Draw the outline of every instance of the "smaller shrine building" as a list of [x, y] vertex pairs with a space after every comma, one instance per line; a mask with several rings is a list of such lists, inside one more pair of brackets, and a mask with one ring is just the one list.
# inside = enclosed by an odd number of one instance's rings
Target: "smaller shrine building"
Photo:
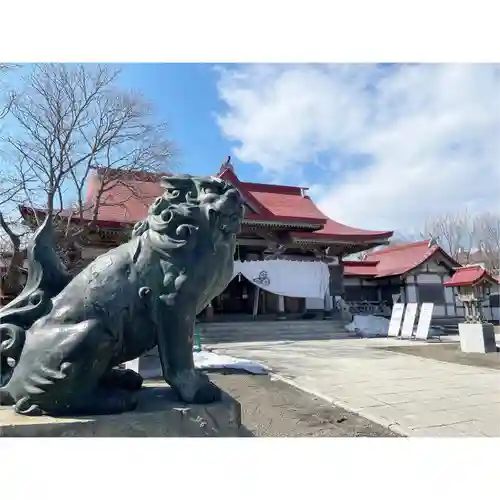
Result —
[[434, 240], [420, 241], [395, 245], [369, 253], [364, 260], [344, 261], [345, 301], [349, 304], [353, 312], [365, 313], [383, 303], [392, 306], [394, 302], [415, 302], [419, 303], [430, 302], [434, 303], [434, 318], [464, 318], [464, 307], [458, 298], [456, 292], [450, 285], [465, 276], [479, 279], [488, 276], [491, 283], [491, 293], [484, 302], [483, 311], [486, 319], [495, 322], [500, 321], [500, 307], [498, 282], [480, 265], [464, 267], [447, 254]]

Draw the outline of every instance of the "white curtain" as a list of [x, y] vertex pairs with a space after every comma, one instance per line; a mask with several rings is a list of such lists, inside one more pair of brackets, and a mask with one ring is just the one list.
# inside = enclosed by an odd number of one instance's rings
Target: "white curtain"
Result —
[[328, 293], [330, 276], [327, 264], [320, 262], [277, 260], [270, 260], [266, 261], [235, 261], [234, 266], [234, 276], [241, 274], [252, 283], [261, 288], [275, 294], [291, 297], [310, 298], [323, 298]]

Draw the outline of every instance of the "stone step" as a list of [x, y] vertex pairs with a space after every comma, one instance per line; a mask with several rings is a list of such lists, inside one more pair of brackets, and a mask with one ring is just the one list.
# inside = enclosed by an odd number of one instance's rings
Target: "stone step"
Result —
[[219, 331], [215, 330], [205, 331], [207, 330], [199, 330], [200, 336], [205, 337], [237, 336], [252, 336], [267, 335], [271, 334], [278, 335], [327, 335], [334, 334], [338, 332], [346, 332], [345, 328], [341, 327], [325, 329], [299, 329], [295, 330], [277, 329], [261, 329], [249, 330], [239, 329]]
[[341, 321], [324, 321], [286, 322], [274, 321], [272, 322], [238, 323], [210, 323], [198, 324], [197, 326], [202, 342], [206, 344], [214, 343], [237, 342], [266, 341], [295, 340], [323, 340], [344, 337], [349, 335]]
[[224, 335], [241, 334], [239, 335], [248, 334], [255, 334], [271, 332], [279, 334], [300, 334], [315, 333], [319, 334], [324, 333], [332, 333], [338, 331], [346, 331], [343, 326], [338, 326], [334, 327], [321, 329], [286, 329], [274, 328], [252, 329], [239, 329], [239, 328], [224, 330], [213, 329], [209, 330], [199, 329], [198, 331], [200, 335]]
[[307, 330], [324, 331], [344, 327], [344, 322], [337, 320], [326, 320], [322, 321], [298, 321], [294, 322], [278, 321], [268, 321], [220, 323], [201, 323], [197, 324], [197, 328], [201, 331], [209, 332], [214, 331], [222, 332], [223, 331], [233, 331], [236, 329], [239, 331], [256, 331], [274, 329], [272, 330], [291, 331]]
[[301, 335], [256, 335], [244, 337], [238, 337], [234, 336], [230, 337], [202, 337], [201, 342], [202, 346], [217, 344], [244, 343], [261, 342], [283, 342], [287, 341], [291, 342], [331, 340], [346, 338], [350, 338], [354, 335], [343, 332], [341, 333], [328, 335], [311, 335], [309, 336], [305, 335], [299, 336]]
[[333, 327], [335, 328], [323, 329], [299, 329], [295, 330], [279, 329], [258, 329], [252, 330], [240, 329], [217, 331], [219, 330], [200, 330], [198, 331], [201, 336], [215, 336], [238, 335], [242, 336], [245, 335], [252, 335], [267, 334], [271, 332], [275, 334], [290, 335], [297, 334], [295, 335], [316, 334], [329, 334], [341, 331], [345, 333], [346, 329], [342, 327]]

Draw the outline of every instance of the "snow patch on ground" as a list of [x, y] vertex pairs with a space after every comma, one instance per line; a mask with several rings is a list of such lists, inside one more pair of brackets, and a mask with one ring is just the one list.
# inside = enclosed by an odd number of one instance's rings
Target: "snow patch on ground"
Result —
[[383, 317], [370, 315], [355, 315], [352, 322], [345, 326], [347, 331], [361, 334], [365, 337], [387, 336], [389, 327], [389, 320]]
[[230, 356], [218, 354], [210, 351], [201, 350], [201, 351], [193, 353], [195, 367], [199, 369], [228, 369], [245, 371], [254, 374], [265, 374], [269, 371], [265, 366], [253, 361], [244, 359], [236, 358]]

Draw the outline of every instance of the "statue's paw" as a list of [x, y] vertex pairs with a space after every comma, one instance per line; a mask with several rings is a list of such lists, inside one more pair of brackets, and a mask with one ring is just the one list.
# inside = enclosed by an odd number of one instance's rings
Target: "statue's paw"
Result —
[[99, 413], [117, 414], [135, 410], [138, 404], [138, 398], [136, 393], [125, 390], [116, 389], [116, 390], [98, 393], [100, 398], [103, 399], [97, 401], [96, 408], [99, 408]]
[[220, 389], [216, 385], [209, 381], [205, 382], [196, 392], [191, 403], [196, 404], [206, 404], [215, 402], [220, 401], [222, 397], [222, 393]]
[[176, 376], [167, 378], [166, 380], [177, 394], [180, 400], [189, 404], [206, 404], [221, 400], [222, 394], [220, 389], [212, 383], [206, 374], [197, 370], [187, 370], [176, 374]]
[[115, 368], [106, 373], [101, 377], [99, 385], [102, 387], [121, 389], [129, 391], [137, 391], [141, 389], [143, 381], [143, 379], [141, 375], [129, 369]]

